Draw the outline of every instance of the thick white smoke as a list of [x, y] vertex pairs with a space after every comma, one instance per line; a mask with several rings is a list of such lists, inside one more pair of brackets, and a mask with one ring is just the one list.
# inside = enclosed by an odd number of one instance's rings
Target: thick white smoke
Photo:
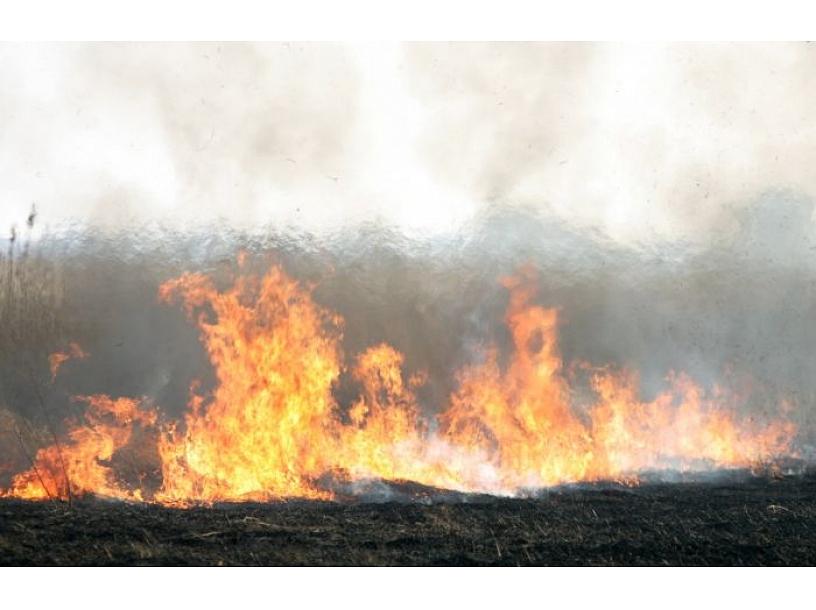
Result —
[[266, 223], [320, 232], [378, 217], [414, 233], [451, 232], [491, 203], [531, 206], [627, 242], [688, 240], [707, 243], [734, 229], [738, 212], [768, 188], [790, 188], [811, 196], [816, 190], [812, 171], [814, 116], [811, 76], [816, 58], [809, 44], [404, 44], [46, 44], [0, 44], [0, 107], [4, 126], [0, 134], [0, 227], [18, 221], [36, 201], [43, 220], [55, 226], [68, 220], [123, 226], [152, 220], [181, 228], [207, 219], [244, 227]]

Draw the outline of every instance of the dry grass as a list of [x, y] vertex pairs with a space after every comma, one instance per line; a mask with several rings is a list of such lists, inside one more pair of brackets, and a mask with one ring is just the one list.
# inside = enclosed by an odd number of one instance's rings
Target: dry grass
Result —
[[[62, 301], [63, 289], [57, 265], [42, 254], [32, 242], [31, 236], [36, 216], [32, 209], [24, 236], [20, 237], [15, 227], [11, 228], [7, 252], [0, 251], [0, 365], [5, 373], [16, 373], [16, 377], [24, 379], [40, 393], [49, 382], [48, 355], [63, 342], [65, 324], [62, 314]], [[10, 375], [3, 375], [0, 381], [4, 386], [3, 397], [7, 400], [16, 398], [14, 392], [9, 393]]]
[[[64, 346], [66, 326], [62, 308], [63, 288], [58, 266], [40, 251], [32, 237], [37, 213], [33, 207], [22, 233], [15, 226], [10, 228], [7, 248], [0, 252], [0, 408], [3, 412], [0, 418], [0, 434], [5, 460], [0, 466], [0, 485], [9, 471], [18, 469], [22, 457], [30, 464], [37, 449], [47, 443], [59, 442], [56, 426], [47, 406], [52, 382], [49, 363], [49, 355]], [[10, 452], [9, 447], [16, 447], [16, 452]]]

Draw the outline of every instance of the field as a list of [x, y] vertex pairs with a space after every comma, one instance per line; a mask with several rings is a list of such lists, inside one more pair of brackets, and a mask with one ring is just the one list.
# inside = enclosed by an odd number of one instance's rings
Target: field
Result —
[[0, 563], [6, 565], [173, 565], [346, 566], [545, 565], [568, 566], [595, 565], [697, 565], [816, 565], [816, 472], [789, 476], [756, 476], [735, 472], [726, 479], [668, 483], [649, 483], [635, 487], [607, 484], [574, 486], [538, 492], [532, 498], [512, 499], [456, 494], [405, 483], [372, 482], [367, 494], [341, 502], [292, 501], [268, 504], [236, 504], [180, 509], [86, 498], [70, 505], [5, 499], [0, 502]]

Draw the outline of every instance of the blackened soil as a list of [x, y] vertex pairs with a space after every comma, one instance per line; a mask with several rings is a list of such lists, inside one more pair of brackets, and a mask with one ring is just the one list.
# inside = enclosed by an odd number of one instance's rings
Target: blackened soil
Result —
[[479, 496], [419, 494], [414, 487], [401, 502], [334, 503], [293, 501], [270, 504], [241, 504], [204, 508], [180, 509], [86, 499], [72, 505], [0, 499], [0, 564], [10, 565], [636, 565], [816, 565], [816, 473], [781, 477], [749, 477], [728, 482], [657, 483], [631, 488], [611, 484], [563, 488], [526, 499], [502, 499]]

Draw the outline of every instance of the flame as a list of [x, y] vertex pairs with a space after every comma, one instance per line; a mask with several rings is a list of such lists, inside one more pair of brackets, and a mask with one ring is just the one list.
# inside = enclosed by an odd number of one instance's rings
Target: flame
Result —
[[[484, 363], [460, 373], [460, 386], [448, 411], [441, 416], [447, 438], [458, 446], [481, 446], [500, 475], [504, 488], [548, 486], [559, 483], [608, 479], [635, 482], [639, 472], [666, 469], [690, 470], [715, 467], [752, 467], [789, 453], [796, 431], [793, 423], [782, 420], [764, 426], [738, 417], [733, 398], [719, 388], [711, 397], [686, 374], [670, 377], [671, 387], [649, 403], [640, 402], [637, 376], [629, 372], [616, 372], [608, 367], [595, 371], [590, 382], [595, 402], [581, 409], [576, 403], [558, 351], [558, 311], [530, 303], [535, 292], [534, 271], [525, 267], [516, 275], [502, 282], [512, 292], [505, 320], [512, 334], [514, 350], [506, 370], [499, 370], [496, 348], [488, 350]], [[593, 369], [585, 363], [578, 363], [579, 368]]]
[[73, 496], [91, 493], [106, 497], [139, 501], [144, 499], [140, 487], [130, 488], [126, 482], [117, 480], [110, 465], [116, 453], [128, 445], [136, 426], [146, 427], [153, 426], [156, 421], [156, 411], [142, 409], [142, 400], [127, 398], [112, 399], [106, 396], [90, 396], [77, 398], [87, 404], [84, 416], [85, 424], [73, 427], [66, 443], [55, 443], [37, 452], [30, 469], [15, 476], [6, 495], [26, 499], [43, 499], [52, 498], [69, 499]]
[[353, 375], [362, 386], [362, 396], [349, 410], [350, 425], [339, 428], [339, 455], [341, 468], [353, 478], [373, 477], [391, 480], [409, 480], [442, 488], [466, 489], [468, 479], [452, 459], [467, 460], [468, 456], [432, 434], [429, 429], [429, 422], [421, 417], [421, 410], [413, 389], [424, 384], [424, 376], [420, 374], [410, 376], [406, 383], [403, 372], [403, 356], [392, 347], [382, 344], [368, 350], [358, 357]]
[[604, 451], [599, 454], [599, 476], [611, 473], [670, 468], [692, 470], [707, 467], [751, 467], [787, 453], [796, 430], [792, 422], [778, 421], [761, 426], [750, 418], [739, 418], [732, 396], [717, 388], [708, 394], [685, 373], [669, 377], [671, 387], [649, 403], [640, 403], [637, 398], [637, 379], [635, 374], [604, 371], [594, 375], [593, 386], [601, 399], [591, 413], [593, 437]]
[[49, 359], [51, 378], [51, 384], [55, 381], [58, 372], [62, 365], [69, 360], [86, 358], [88, 356], [77, 343], [70, 343], [68, 351], [63, 353], [60, 352], [49, 355]]
[[[190, 316], [198, 312], [197, 321], [219, 382], [211, 398], [194, 396], [191, 412], [186, 418], [184, 432], [172, 428], [159, 446], [163, 461], [164, 486], [159, 498], [163, 501], [178, 502], [190, 500], [264, 500], [281, 497], [325, 497], [309, 483], [330, 467], [335, 443], [331, 433], [335, 407], [331, 389], [340, 372], [340, 318], [314, 304], [309, 291], [300, 286], [275, 266], [260, 281], [251, 277], [240, 277], [232, 289], [220, 293], [206, 276], [191, 273], [162, 286], [159, 297], [168, 301], [181, 300]], [[210, 320], [204, 308], [213, 314]]]
[[450, 409], [441, 416], [448, 438], [456, 445], [478, 446], [489, 453], [506, 484], [511, 486], [544, 485], [586, 478], [593, 457], [590, 433], [570, 407], [570, 388], [561, 374], [562, 364], [558, 351], [557, 336], [558, 315], [556, 310], [529, 304], [534, 291], [530, 279], [531, 269], [525, 268], [517, 275], [502, 282], [512, 293], [505, 321], [512, 334], [514, 350], [506, 370], [501, 371], [497, 362], [497, 349], [491, 348], [487, 353], [485, 363], [463, 371], [459, 377], [460, 389], [453, 397]]
[[[718, 387], [708, 392], [683, 373], [669, 376], [669, 387], [650, 402], [641, 401], [636, 373], [578, 363], [565, 367], [558, 346], [559, 311], [535, 303], [535, 272], [528, 267], [501, 281], [510, 293], [505, 319], [514, 348], [503, 362], [495, 345], [484, 347], [477, 362], [456, 373], [457, 387], [445, 409], [434, 418], [416, 396], [426, 376], [406, 372], [402, 353], [383, 343], [358, 354], [347, 369], [341, 347], [343, 320], [313, 301], [311, 286], [303, 286], [274, 265], [262, 278], [244, 274], [224, 289], [204, 274], [190, 273], [162, 285], [158, 294], [164, 302], [179, 304], [197, 325], [216, 374], [213, 391], [203, 394], [198, 383], [192, 385], [189, 410], [183, 420], [158, 422], [158, 413], [135, 399], [86, 398], [85, 424], [72, 429], [66, 442], [39, 450], [29, 470], [16, 476], [6, 494], [26, 498], [63, 497], [84, 493], [181, 505], [227, 501], [265, 501], [286, 498], [332, 498], [334, 482], [373, 478], [408, 480], [443, 488], [513, 495], [522, 488], [607, 479], [636, 481], [638, 474], [648, 470], [749, 467], [790, 454], [797, 429], [781, 415], [765, 424], [738, 415], [742, 397]], [[116, 476], [115, 459], [131, 444], [135, 429], [155, 429], [155, 452], [162, 482], [152, 490]], [[360, 395], [348, 405], [339, 405], [334, 391], [346, 369], [357, 385]], [[579, 393], [572, 370], [589, 371], [588, 391]], [[64, 359], [59, 354], [51, 359], [53, 374]]]

